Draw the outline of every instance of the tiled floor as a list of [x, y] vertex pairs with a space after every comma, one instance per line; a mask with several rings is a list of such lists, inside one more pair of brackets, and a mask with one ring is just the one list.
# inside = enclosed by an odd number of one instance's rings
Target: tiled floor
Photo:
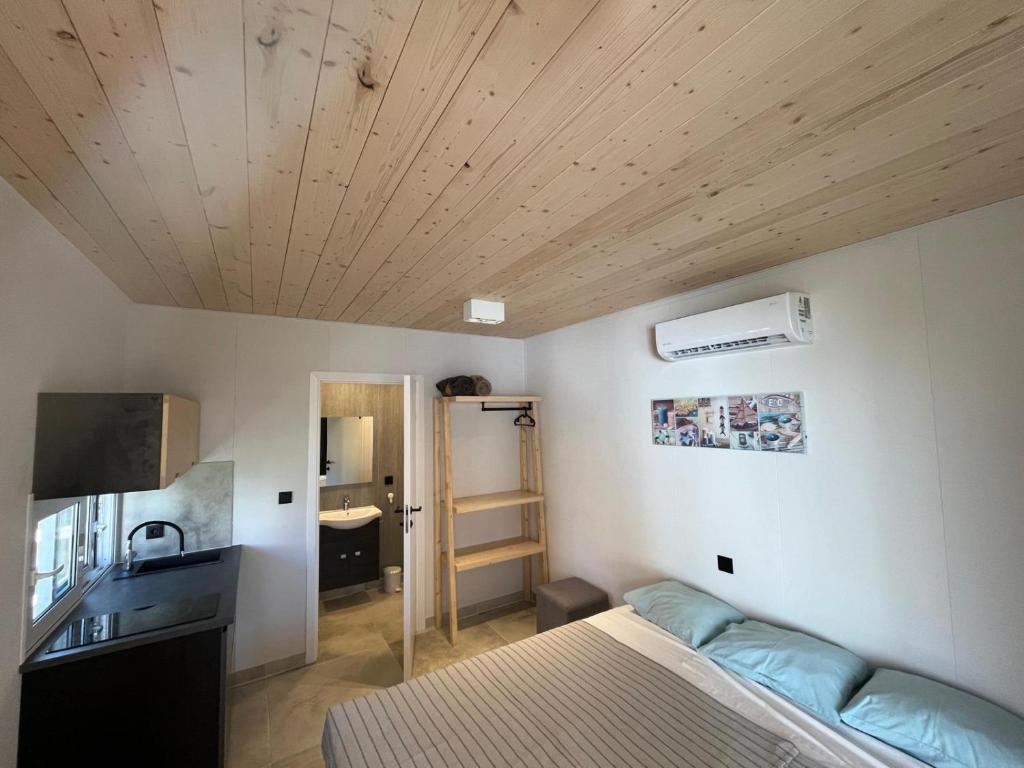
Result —
[[[232, 689], [229, 694], [230, 735], [227, 761], [229, 768], [322, 768], [320, 741], [327, 708], [336, 703], [358, 697], [402, 681], [402, 596], [375, 591], [331, 604], [332, 610], [321, 610], [319, 659], [316, 664]], [[417, 636], [414, 675], [421, 675], [534, 634], [534, 610], [529, 608], [512, 611], [494, 611], [461, 623], [458, 649], [453, 649], [442, 632], [434, 629]]]

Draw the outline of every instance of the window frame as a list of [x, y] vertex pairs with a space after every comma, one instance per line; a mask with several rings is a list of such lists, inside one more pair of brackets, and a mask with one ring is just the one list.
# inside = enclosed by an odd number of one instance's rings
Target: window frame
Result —
[[[86, 590], [103, 576], [106, 572], [118, 559], [117, 544], [120, 540], [120, 532], [123, 509], [123, 494], [97, 494], [88, 497], [87, 509], [83, 520], [84, 526], [80, 533], [80, 546], [84, 546], [84, 562], [80, 563], [82, 576]], [[97, 556], [95, 514], [103, 497], [112, 497], [113, 508], [111, 521], [104, 526], [110, 528], [110, 562], [96, 565]]]
[[[111, 535], [112, 539], [110, 563], [94, 566], [93, 519], [100, 494], [59, 499], [36, 500], [30, 495], [28, 500], [25, 566], [23, 638], [23, 658], [27, 658], [49, 634], [53, 632], [79, 604], [83, 598], [118, 560], [117, 544], [119, 540], [123, 502], [123, 494], [101, 494], [115, 497]], [[72, 537], [73, 541], [72, 563], [74, 568], [71, 587], [51, 604], [37, 619], [33, 619], [33, 604], [36, 551], [35, 534], [39, 521], [74, 504], [78, 505]]]

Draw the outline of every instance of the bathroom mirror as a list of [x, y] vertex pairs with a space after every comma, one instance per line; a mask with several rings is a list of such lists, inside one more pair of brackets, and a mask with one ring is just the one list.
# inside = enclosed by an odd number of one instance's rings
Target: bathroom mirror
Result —
[[374, 419], [368, 416], [346, 416], [321, 418], [321, 459], [320, 474], [326, 478], [325, 485], [331, 486], [368, 483], [373, 481]]

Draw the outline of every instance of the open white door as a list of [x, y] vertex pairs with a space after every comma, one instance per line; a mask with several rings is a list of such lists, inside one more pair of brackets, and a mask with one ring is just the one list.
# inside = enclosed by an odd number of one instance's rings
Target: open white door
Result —
[[422, 400], [422, 377], [406, 375], [404, 379], [403, 470], [403, 546], [404, 550], [403, 567], [403, 656], [404, 678], [409, 681], [412, 677], [416, 630], [418, 584], [415, 583], [416, 567], [416, 540], [414, 525], [422, 510], [423, 456], [421, 449], [422, 436], [422, 415], [420, 411]]

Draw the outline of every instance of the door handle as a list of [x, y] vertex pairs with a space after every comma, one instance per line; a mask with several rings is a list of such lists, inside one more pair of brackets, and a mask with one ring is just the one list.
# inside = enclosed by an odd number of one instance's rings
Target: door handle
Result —
[[414, 523], [411, 517], [411, 513], [422, 511], [422, 506], [413, 507], [405, 506], [406, 507], [401, 507], [394, 510], [394, 514], [403, 514], [408, 513], [408, 517], [399, 522], [398, 525], [404, 529], [405, 519], [408, 519], [408, 525], [410, 529], [413, 527]]

